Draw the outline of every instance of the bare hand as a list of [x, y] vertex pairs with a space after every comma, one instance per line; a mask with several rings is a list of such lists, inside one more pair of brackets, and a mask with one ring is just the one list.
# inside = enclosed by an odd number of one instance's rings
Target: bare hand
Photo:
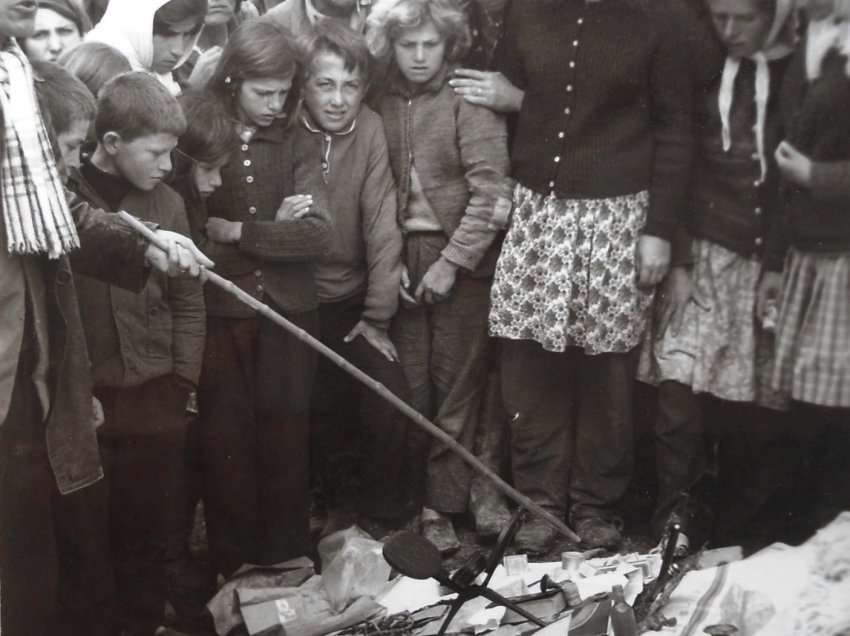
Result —
[[433, 304], [445, 300], [449, 295], [455, 283], [458, 267], [441, 256], [436, 262], [431, 265], [416, 290], [414, 296], [417, 303], [422, 302], [423, 298], [426, 303]]
[[161, 249], [151, 242], [148, 246], [145, 253], [146, 262], [154, 269], [164, 273], [171, 277], [182, 275], [205, 278], [205, 270], [214, 267], [214, 263], [201, 252], [189, 238], [178, 233], [164, 230], [156, 230], [156, 236], [166, 249]]
[[360, 320], [344, 339], [346, 343], [352, 342], [359, 336], [364, 337], [368, 343], [384, 356], [388, 361], [394, 362], [398, 362], [398, 354], [396, 349], [389, 337], [386, 329], [379, 328], [364, 320]]
[[242, 222], [229, 221], [220, 217], [209, 217], [206, 224], [206, 233], [208, 238], [215, 242], [227, 244], [237, 243], [241, 240], [242, 228]]
[[518, 112], [521, 107], [525, 92], [516, 87], [501, 72], [480, 71], [472, 69], [461, 68], [455, 70], [453, 76], [449, 83], [456, 93], [464, 98], [467, 102], [485, 107], [496, 112], [505, 113]]
[[256, 6], [249, 0], [243, 0], [239, 6], [239, 14], [242, 21], [252, 18], [260, 17], [260, 13]]
[[686, 307], [689, 302], [694, 301], [703, 309], [707, 308], [699, 302], [693, 294], [693, 284], [690, 271], [684, 267], [678, 266], [672, 268], [664, 279], [658, 299], [658, 322], [655, 336], [660, 339], [669, 327], [671, 335], [676, 336], [680, 332]]
[[312, 195], [293, 195], [285, 198], [276, 213], [275, 218], [276, 221], [292, 220], [301, 218], [310, 212], [313, 201]]
[[223, 50], [221, 46], [213, 46], [200, 54], [193, 68], [187, 81], [190, 87], [195, 88], [202, 88], [206, 86], [211, 78], [220, 59]]
[[105, 416], [102, 404], [99, 399], [92, 395], [93, 424], [93, 427], [96, 429], [103, 425], [105, 420]]
[[411, 283], [408, 269], [406, 265], [402, 265], [399, 294], [403, 304], [408, 307], [417, 305], [418, 304], [414, 297], [411, 295], [410, 288]]
[[756, 312], [759, 322], [763, 322], [768, 313], [768, 309], [771, 304], [778, 302], [781, 290], [782, 276], [780, 272], [766, 271], [762, 275], [762, 277], [758, 287]]
[[638, 286], [645, 289], [651, 288], [658, 284], [665, 276], [669, 267], [671, 252], [670, 242], [661, 238], [644, 234], [639, 237], [638, 248]]
[[802, 187], [809, 187], [811, 183], [812, 169], [812, 161], [805, 155], [800, 152], [792, 145], [784, 140], [777, 148], [775, 156], [779, 169], [785, 179], [790, 182]]

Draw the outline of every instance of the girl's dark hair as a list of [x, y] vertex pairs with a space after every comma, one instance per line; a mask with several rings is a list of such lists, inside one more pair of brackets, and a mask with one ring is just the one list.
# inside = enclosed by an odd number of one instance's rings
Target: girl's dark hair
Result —
[[292, 79], [292, 85], [283, 111], [291, 122], [300, 97], [300, 89], [303, 72], [302, 55], [293, 35], [283, 28], [263, 18], [254, 18], [242, 23], [231, 35], [223, 51], [215, 71], [208, 84], [208, 89], [228, 107], [231, 117], [236, 118], [238, 114], [236, 101], [242, 81], [250, 79]]
[[196, 26], [195, 30], [200, 30], [204, 23], [208, 8], [208, 0], [170, 0], [157, 10], [154, 16], [153, 31], [154, 35], [165, 35], [171, 32], [172, 26], [191, 19], [195, 20]]
[[189, 90], [177, 97], [187, 121], [187, 129], [180, 138], [177, 146], [180, 151], [194, 161], [207, 164], [214, 164], [225, 158], [238, 147], [240, 140], [233, 120], [224, 104], [213, 97], [208, 90]]

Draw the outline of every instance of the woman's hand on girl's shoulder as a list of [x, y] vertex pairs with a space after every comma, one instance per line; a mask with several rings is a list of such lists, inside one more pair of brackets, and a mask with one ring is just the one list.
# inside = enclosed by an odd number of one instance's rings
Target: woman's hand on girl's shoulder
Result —
[[470, 103], [488, 108], [494, 112], [505, 113], [518, 112], [521, 107], [525, 92], [516, 87], [501, 72], [481, 71], [472, 69], [460, 68], [454, 71], [449, 83], [456, 93]]

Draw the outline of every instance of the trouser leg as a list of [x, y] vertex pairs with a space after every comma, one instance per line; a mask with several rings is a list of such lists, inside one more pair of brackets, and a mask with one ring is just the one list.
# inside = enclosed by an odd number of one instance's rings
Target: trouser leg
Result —
[[104, 407], [105, 422], [99, 433], [109, 494], [109, 509], [112, 553], [118, 592], [118, 617], [129, 634], [149, 635], [164, 622], [164, 611], [167, 598], [167, 570], [179, 559], [180, 549], [173, 541], [181, 522], [182, 515], [180, 494], [186, 472], [185, 461], [186, 426], [185, 405], [189, 390], [177, 384], [172, 376], [165, 376], [136, 387], [98, 391]]
[[[473, 451], [486, 389], [490, 342], [487, 332], [487, 317], [489, 309], [489, 280], [459, 276], [450, 298], [434, 305], [431, 312], [432, 353], [430, 363], [430, 375], [436, 391], [436, 424], [468, 450]], [[426, 506], [443, 513], [462, 513], [467, 511], [472, 471], [466, 462], [457, 454], [441, 444], [433, 442], [428, 462]]]
[[[257, 389], [256, 410], [258, 494], [257, 563], [271, 564], [310, 553], [309, 521], [310, 509], [309, 467], [310, 429], [309, 417], [311, 394], [318, 354], [308, 345], [263, 317], [260, 328], [255, 381]], [[289, 320], [313, 336], [318, 335], [318, 314], [312, 311], [288, 316]]]
[[48, 636], [51, 616], [58, 606], [58, 555], [53, 515], [52, 494], [55, 484], [47, 458], [44, 442], [44, 426], [34, 390], [25, 373], [19, 371], [6, 420], [0, 425], [0, 578], [0, 632], [5, 636]]
[[501, 365], [502, 396], [510, 419], [510, 457], [514, 486], [523, 494], [561, 516], [566, 511], [569, 468], [571, 459], [573, 430], [572, 425], [573, 391], [575, 371], [568, 354], [547, 352], [538, 344], [532, 341], [501, 340]]
[[634, 443], [633, 398], [636, 357], [634, 352], [622, 354], [615, 353], [596, 355], [578, 354], [578, 404], [576, 442], [570, 489], [572, 503], [570, 518], [573, 523], [588, 517], [618, 519], [618, 506], [626, 492], [632, 478], [634, 465]]
[[689, 386], [675, 381], [664, 381], [658, 387], [657, 411], [654, 428], [656, 465], [658, 485], [657, 505], [653, 519], [653, 526], [659, 534], [663, 531], [666, 520], [675, 505], [680, 493], [688, 489], [699, 479], [706, 467], [705, 440], [701, 402], [699, 396], [695, 395]]
[[257, 336], [260, 323], [255, 319], [244, 320], [209, 318], [207, 325], [207, 334], [202, 371], [198, 392], [199, 408], [202, 425], [199, 438], [203, 479], [203, 495], [209, 547], [215, 571], [228, 576], [249, 559], [254, 546], [254, 534], [259, 523], [257, 469], [255, 458], [256, 437], [254, 401], [254, 374]]

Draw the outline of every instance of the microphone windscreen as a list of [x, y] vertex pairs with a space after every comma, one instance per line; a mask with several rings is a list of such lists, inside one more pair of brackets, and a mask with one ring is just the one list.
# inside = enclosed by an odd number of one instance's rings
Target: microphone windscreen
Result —
[[420, 535], [409, 531], [396, 533], [386, 540], [383, 549], [383, 555], [388, 564], [403, 575], [416, 579], [426, 579], [436, 577], [442, 573], [442, 560], [438, 550], [432, 543]]

